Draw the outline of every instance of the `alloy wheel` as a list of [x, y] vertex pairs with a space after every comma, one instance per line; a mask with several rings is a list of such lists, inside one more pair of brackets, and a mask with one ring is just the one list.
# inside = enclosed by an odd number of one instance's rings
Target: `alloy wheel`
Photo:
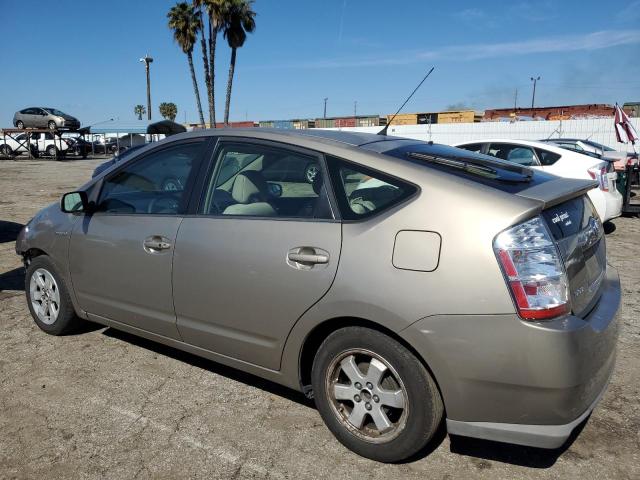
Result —
[[409, 410], [407, 392], [399, 375], [389, 362], [376, 353], [362, 349], [350, 349], [335, 357], [327, 370], [325, 386], [334, 413], [342, 425], [362, 440], [374, 443], [388, 442], [399, 435], [405, 427]]
[[52, 274], [47, 270], [43, 268], [39, 268], [32, 274], [30, 282], [30, 300], [34, 311], [41, 322], [47, 325], [51, 325], [55, 323], [58, 317], [60, 310], [60, 292], [56, 281]]

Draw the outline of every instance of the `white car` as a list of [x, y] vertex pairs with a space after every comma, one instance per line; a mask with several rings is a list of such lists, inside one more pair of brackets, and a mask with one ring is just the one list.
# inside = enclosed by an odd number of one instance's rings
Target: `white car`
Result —
[[590, 191], [589, 196], [603, 222], [610, 220], [621, 215], [623, 199], [616, 187], [617, 174], [611, 160], [596, 158], [559, 147], [552, 144], [534, 141], [499, 139], [485, 140], [461, 143], [454, 146], [475, 152], [489, 155], [521, 165], [541, 170], [562, 177], [584, 179], [593, 179], [599, 181], [599, 187]]
[[[37, 151], [41, 154], [45, 154], [51, 157], [55, 157], [60, 155], [64, 155], [69, 148], [69, 143], [67, 140], [48, 132], [41, 132], [37, 133], [30, 133], [30, 137], [31, 144], [37, 147]], [[26, 133], [22, 133], [15, 138], [23, 143], [27, 135]], [[27, 152], [23, 145], [18, 152]]]

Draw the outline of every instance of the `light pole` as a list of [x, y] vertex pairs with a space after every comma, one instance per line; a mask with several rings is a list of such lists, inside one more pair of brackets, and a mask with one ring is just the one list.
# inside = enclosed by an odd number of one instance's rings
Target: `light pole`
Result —
[[151, 109], [151, 105], [150, 82], [150, 65], [154, 59], [147, 54], [145, 57], [139, 59], [139, 61], [145, 64], [146, 75], [147, 91], [147, 115], [149, 121], [152, 117]]
[[324, 99], [324, 103], [323, 118], [327, 119], [326, 118], [326, 109], [328, 98], [329, 97], [325, 97]]
[[534, 107], [535, 99], [536, 87], [537, 81], [538, 81], [542, 78], [539, 76], [537, 77], [531, 77], [531, 82], [532, 80], [533, 84], [532, 101], [531, 106], [532, 110]]

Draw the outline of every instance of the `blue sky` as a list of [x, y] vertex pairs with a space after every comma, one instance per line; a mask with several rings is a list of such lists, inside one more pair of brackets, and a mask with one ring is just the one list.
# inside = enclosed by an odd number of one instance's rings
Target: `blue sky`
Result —
[[[512, 106], [516, 88], [520, 106], [531, 102], [531, 76], [541, 76], [536, 96], [536, 105], [640, 101], [640, 0], [578, 1], [428, 1], [326, 0], [321, 1], [256, 0], [257, 29], [238, 54], [231, 112], [231, 120], [321, 117], [323, 98], [328, 97], [327, 115], [352, 115], [356, 100], [358, 114], [391, 114], [433, 64], [437, 69], [404, 111], [435, 111], [458, 104], [477, 109]], [[152, 98], [154, 118], [159, 118], [157, 104], [171, 100], [179, 106], [178, 120], [197, 120], [194, 97], [185, 55], [179, 50], [166, 26], [166, 13], [176, 1], [150, 0], [73, 1], [1, 0], [3, 63], [0, 73], [0, 126], [9, 126], [14, 111], [32, 105], [54, 106], [79, 117], [84, 125], [114, 117], [133, 121], [133, 105], [146, 102], [144, 68], [137, 60], [147, 52], [156, 59], [152, 66]], [[224, 40], [220, 39], [217, 57], [217, 113], [222, 117], [229, 56]], [[201, 71], [200, 49], [194, 55], [199, 75]], [[205, 87], [201, 82], [202, 103], [206, 107]]]

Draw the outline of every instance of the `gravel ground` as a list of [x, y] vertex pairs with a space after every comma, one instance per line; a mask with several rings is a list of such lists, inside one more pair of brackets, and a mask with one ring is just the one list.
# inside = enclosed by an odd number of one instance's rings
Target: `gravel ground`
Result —
[[460, 438], [449, 439], [442, 431], [422, 457], [401, 465], [382, 465], [359, 457], [343, 448], [324, 426], [316, 410], [298, 394], [252, 376], [111, 329], [88, 325], [85, 332], [74, 336], [52, 337], [40, 332], [31, 319], [24, 297], [24, 273], [13, 249], [16, 232], [35, 212], [86, 181], [99, 160], [57, 162], [0, 160], [0, 478], [296, 478], [443, 478], [481, 478], [502, 479], [523, 478], [640, 479], [640, 288], [640, 218], [615, 219], [616, 230], [608, 235], [609, 261], [619, 269], [624, 289], [622, 323], [617, 369], [603, 401], [577, 435], [561, 450], [547, 451]]

